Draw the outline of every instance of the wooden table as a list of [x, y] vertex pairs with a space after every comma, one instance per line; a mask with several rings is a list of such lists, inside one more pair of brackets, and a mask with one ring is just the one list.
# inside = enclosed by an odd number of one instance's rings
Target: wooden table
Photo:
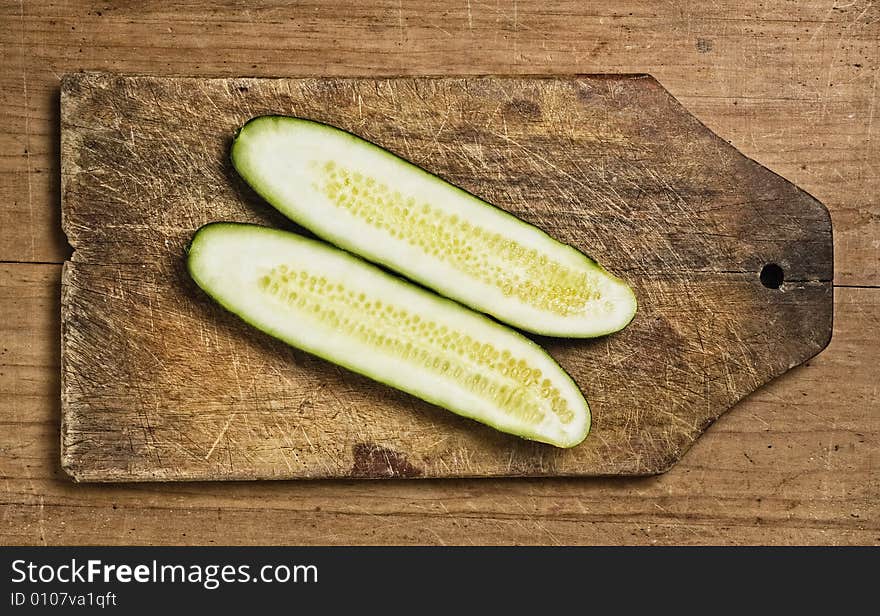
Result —
[[[311, 2], [188, 3], [127, 3], [123, 10], [105, 2], [4, 2], [0, 8], [0, 379], [0, 544], [479, 543], [767, 543], [880, 544], [880, 112], [880, 6], [870, 0], [688, 3], [499, 1]], [[556, 480], [362, 481], [76, 485], [59, 467], [59, 264], [70, 254], [59, 223], [58, 92], [60, 74], [79, 69], [162, 75], [238, 76], [650, 72], [707, 125], [747, 154], [819, 197], [833, 212], [836, 258], [834, 339], [822, 355], [758, 391], [720, 419], [680, 463], [665, 475], [644, 479]]]

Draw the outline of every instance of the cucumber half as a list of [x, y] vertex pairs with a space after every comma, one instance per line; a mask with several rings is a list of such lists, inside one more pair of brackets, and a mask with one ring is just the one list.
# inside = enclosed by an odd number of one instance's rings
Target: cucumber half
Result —
[[561, 447], [577, 446], [589, 432], [590, 414], [588, 405], [574, 381], [543, 349], [522, 335], [456, 303], [419, 288], [337, 248], [292, 233], [239, 223], [212, 223], [199, 229], [190, 244], [187, 261], [189, 273], [198, 285], [223, 306], [257, 328], [289, 344], [442, 407], [509, 433]]
[[396, 271], [440, 293], [523, 330], [550, 336], [586, 338], [612, 333], [626, 326], [635, 315], [637, 304], [631, 288], [574, 247], [556, 241], [541, 230], [377, 146], [350, 133], [315, 121], [283, 116], [263, 116], [251, 120], [236, 134], [230, 157], [235, 168], [252, 188], [289, 218], [336, 245]]

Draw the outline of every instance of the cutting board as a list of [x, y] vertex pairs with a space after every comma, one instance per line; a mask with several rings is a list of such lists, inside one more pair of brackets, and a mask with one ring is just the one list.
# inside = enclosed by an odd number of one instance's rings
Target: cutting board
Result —
[[[688, 113], [655, 79], [645, 75], [542, 77], [231, 79], [171, 78], [78, 74], [64, 77], [61, 90], [62, 226], [76, 252], [64, 266], [62, 289], [62, 466], [74, 479], [85, 481], [378, 477], [645, 475], [666, 471], [716, 418], [753, 390], [818, 353], [830, 340], [832, 321], [832, 240], [829, 213], [817, 200], [734, 149]], [[250, 117], [268, 113], [299, 115], [336, 125], [377, 143], [530, 222], [592, 256], [633, 285], [641, 307], [631, 326], [613, 335], [589, 341], [532, 337], [552, 354], [584, 390], [593, 411], [593, 431], [583, 444], [567, 451], [505, 435], [289, 347], [249, 327], [210, 301], [190, 280], [184, 268], [185, 247], [197, 227], [215, 220], [243, 221], [297, 230], [239, 180], [226, 158], [232, 134]]]

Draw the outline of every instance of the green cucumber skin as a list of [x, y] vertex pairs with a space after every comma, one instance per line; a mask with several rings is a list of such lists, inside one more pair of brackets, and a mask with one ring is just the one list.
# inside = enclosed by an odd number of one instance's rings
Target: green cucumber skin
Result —
[[[474, 312], [454, 301], [420, 288], [399, 277], [388, 273], [359, 257], [319, 241], [285, 231], [244, 223], [222, 221], [209, 223], [198, 229], [186, 249], [186, 267], [191, 278], [212, 300], [252, 327], [289, 345], [376, 381], [407, 393], [446, 410], [489, 426], [499, 431], [525, 439], [544, 443], [562, 448], [571, 448], [581, 443], [588, 436], [591, 426], [591, 415], [589, 406], [578, 385], [564, 369], [536, 343], [519, 333], [489, 318]], [[357, 366], [343, 359], [325, 356], [319, 350], [292, 343], [279, 332], [266, 327], [217, 296], [201, 277], [196, 265], [202, 242], [211, 234], [226, 229], [247, 229], [262, 233], [289, 237], [308, 245], [317, 252], [331, 253], [345, 258], [367, 271], [377, 272], [400, 287], [430, 298], [435, 303], [449, 310], [465, 312], [481, 320], [486, 327], [501, 334], [515, 337], [546, 358], [558, 369], [559, 375], [564, 377], [572, 388], [580, 394], [586, 414], [584, 430], [565, 442], [556, 442], [537, 432], [525, 430], [514, 432], [484, 417], [477, 416], [424, 393], [412, 391], [406, 384], [383, 378], [366, 368]]]
[[[638, 302], [634, 292], [624, 281], [609, 272], [593, 258], [572, 246], [558, 241], [542, 230], [516, 216], [445, 180], [433, 173], [372, 142], [346, 130], [316, 120], [276, 114], [253, 117], [236, 131], [230, 150], [230, 161], [239, 174], [257, 194], [287, 217], [333, 245], [398, 272], [403, 276], [465, 305], [474, 310], [488, 314], [502, 322], [527, 332], [550, 337], [593, 338], [617, 332], [626, 327], [634, 318], [638, 309]], [[371, 254], [353, 244], [347, 235], [333, 234], [317, 228], [300, 218], [274, 196], [269, 189], [254, 179], [254, 173], [246, 155], [240, 154], [242, 137], [248, 133], [248, 129], [266, 122], [297, 122], [344, 134], [353, 141], [369, 144], [380, 154], [406, 166], [414, 168], [434, 181], [445, 185], [483, 207], [514, 220], [524, 227], [528, 227], [549, 240], [559, 248], [574, 254], [626, 292], [627, 309], [624, 318], [608, 328], [589, 331], [554, 327], [538, 322], [515, 321], [498, 314], [493, 308], [461, 297], [454, 282], [428, 279], [411, 271], [402, 271], [401, 264]]]

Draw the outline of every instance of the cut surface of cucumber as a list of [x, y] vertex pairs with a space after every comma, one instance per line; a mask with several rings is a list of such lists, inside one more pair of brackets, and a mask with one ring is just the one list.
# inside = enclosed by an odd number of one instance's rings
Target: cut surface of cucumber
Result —
[[336, 245], [396, 271], [451, 298], [523, 330], [551, 336], [590, 337], [607, 334], [625, 327], [636, 313], [636, 298], [629, 286], [573, 247], [556, 241], [541, 230], [377, 146], [350, 133], [315, 121], [283, 116], [261, 116], [250, 121], [238, 132], [231, 149], [232, 164], [252, 188], [287, 217]]
[[568, 374], [539, 346], [522, 335], [456, 303], [415, 286], [335, 247], [288, 232], [237, 223], [215, 223], [199, 228], [190, 245], [187, 260], [188, 271], [197, 284], [221, 305], [257, 328], [289, 344], [469, 418], [522, 437], [562, 447], [572, 447], [585, 439], [590, 427], [590, 410], [581, 392]]

